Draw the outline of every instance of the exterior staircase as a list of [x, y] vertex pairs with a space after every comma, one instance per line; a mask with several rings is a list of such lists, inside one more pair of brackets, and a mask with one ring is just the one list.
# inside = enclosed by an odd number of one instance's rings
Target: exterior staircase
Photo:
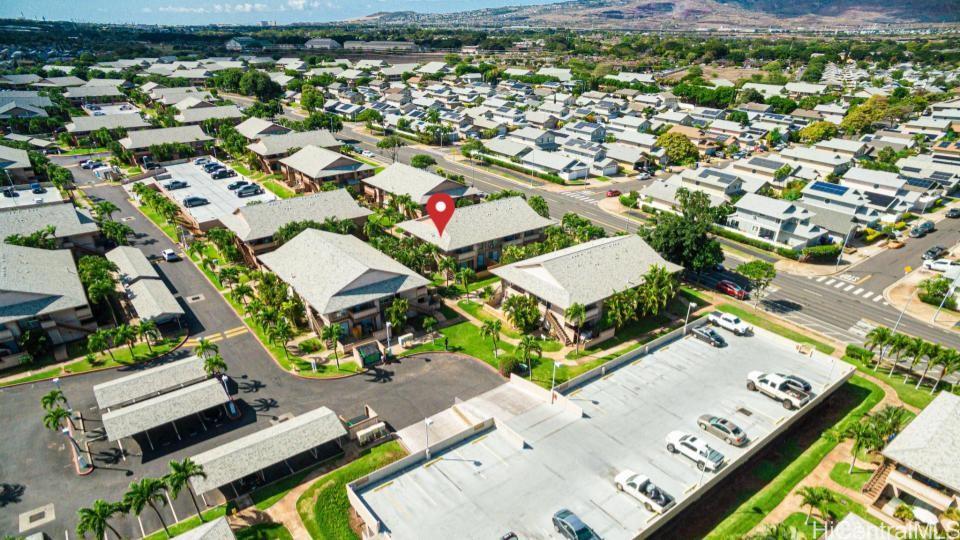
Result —
[[545, 318], [556, 336], [563, 341], [566, 346], [572, 345], [573, 341], [562, 324], [558, 321], [552, 312], [546, 311]]
[[870, 501], [874, 501], [878, 498], [886, 484], [886, 479], [894, 468], [893, 464], [890, 462], [885, 462], [881, 467], [877, 469], [873, 475], [862, 488], [862, 492], [867, 496]]

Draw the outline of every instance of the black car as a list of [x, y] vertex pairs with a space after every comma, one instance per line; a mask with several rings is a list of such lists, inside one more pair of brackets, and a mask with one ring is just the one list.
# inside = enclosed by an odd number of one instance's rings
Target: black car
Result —
[[935, 260], [941, 257], [946, 251], [944, 247], [937, 245], [931, 247], [923, 253], [922, 258], [924, 260]]
[[10, 187], [3, 190], [3, 196], [7, 198], [14, 198], [19, 196], [19, 194], [14, 188]]
[[695, 328], [692, 332], [695, 338], [705, 342], [714, 347], [724, 347], [726, 343], [725, 339], [717, 332], [713, 328], [704, 326], [706, 327], [701, 327]]
[[38, 195], [47, 193], [47, 189], [41, 186], [38, 186], [32, 189], [32, 193]]
[[565, 538], [569, 540], [600, 540], [599, 536], [577, 516], [573, 512], [563, 509], [554, 514], [552, 519], [555, 529]]
[[216, 169], [225, 168], [225, 166], [218, 162], [210, 162], [202, 165], [202, 168], [208, 173]]
[[193, 196], [185, 198], [183, 201], [184, 206], [188, 208], [195, 207], [203, 206], [209, 204], [209, 200], [202, 197]]
[[238, 174], [234, 171], [229, 169], [220, 169], [211, 173], [210, 175], [212, 179], [220, 179], [234, 177]]
[[164, 183], [164, 188], [168, 190], [174, 190], [183, 189], [189, 187], [188, 183], [182, 180], [174, 180], [165, 184]]
[[947, 211], [946, 216], [948, 218], [954, 219], [959, 218], [960, 218], [960, 208], [952, 208]]
[[230, 190], [235, 190], [245, 186], [250, 185], [248, 181], [242, 180], [238, 180], [227, 185], [227, 189]]
[[263, 189], [258, 185], [254, 184], [250, 184], [242, 187], [236, 191], [237, 196], [241, 198], [253, 196], [258, 195], [263, 193]]

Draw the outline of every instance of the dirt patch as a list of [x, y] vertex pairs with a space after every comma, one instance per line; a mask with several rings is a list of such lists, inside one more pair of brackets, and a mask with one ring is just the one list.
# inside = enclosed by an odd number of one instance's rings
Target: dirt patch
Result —
[[[730, 67], [716, 66], [702, 66], [704, 74], [703, 78], [708, 81], [715, 78], [725, 79], [735, 83], [740, 79], [748, 79], [754, 74], [763, 74], [764, 72], [758, 69], [743, 68], [731, 66]], [[666, 80], [673, 82], [679, 81], [682, 77], [686, 75], [686, 70], [669, 75]]]
[[[771, 481], [821, 437], [824, 432], [838, 422], [868, 397], [869, 390], [847, 383], [832, 396], [813, 411], [808, 411], [802, 419], [776, 441], [772, 441], [760, 452], [722, 482], [701, 496], [700, 500], [684, 510], [651, 537], [657, 539], [694, 538], [704, 538], [722, 521]], [[761, 508], [748, 508], [741, 511], [763, 513]]]

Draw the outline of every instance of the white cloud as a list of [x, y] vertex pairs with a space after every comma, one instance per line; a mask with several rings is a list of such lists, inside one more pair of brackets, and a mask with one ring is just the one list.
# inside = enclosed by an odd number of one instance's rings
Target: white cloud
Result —
[[261, 12], [268, 11], [269, 7], [265, 4], [259, 3], [251, 3], [224, 4], [215, 4], [213, 7], [213, 12], [218, 13], [242, 13]]
[[287, 6], [295, 10], [303, 10], [307, 4], [307, 0], [287, 0]]
[[145, 7], [141, 9], [141, 12], [146, 13], [152, 13], [153, 11], [153, 9], [149, 7]]
[[162, 13], [208, 13], [209, 11], [207, 8], [203, 7], [170, 6], [163, 6], [158, 8], [158, 11]]

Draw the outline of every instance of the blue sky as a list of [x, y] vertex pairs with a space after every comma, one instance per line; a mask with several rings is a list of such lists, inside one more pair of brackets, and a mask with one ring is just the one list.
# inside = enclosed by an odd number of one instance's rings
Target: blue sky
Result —
[[540, 0], [342, 0], [0, 0], [0, 18], [16, 18], [22, 15], [29, 19], [68, 20], [87, 22], [179, 24], [233, 23], [255, 23], [259, 21], [275, 21], [279, 23], [306, 22], [325, 22], [352, 18], [380, 11], [393, 11], [444, 12], [510, 5], [544, 3]]

